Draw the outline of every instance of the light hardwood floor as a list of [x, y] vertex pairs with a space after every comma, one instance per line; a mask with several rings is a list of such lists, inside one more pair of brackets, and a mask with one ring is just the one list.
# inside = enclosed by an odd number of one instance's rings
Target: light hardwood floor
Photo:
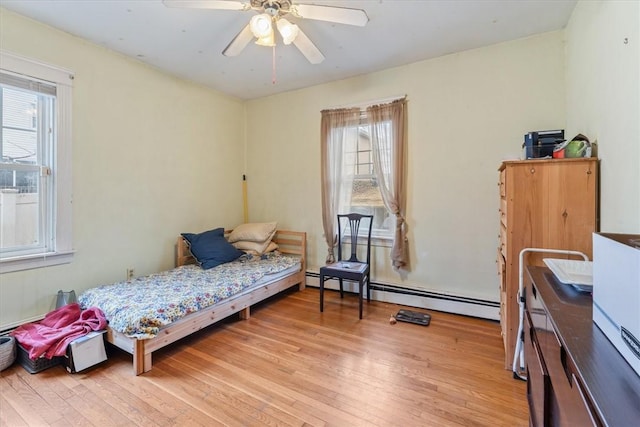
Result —
[[249, 320], [239, 320], [235, 316], [155, 353], [152, 371], [137, 377], [132, 374], [131, 356], [116, 350], [111, 351], [108, 361], [84, 373], [70, 375], [60, 366], [32, 375], [16, 364], [0, 374], [0, 422], [2, 426], [91, 426], [129, 426], [218, 425], [241, 426], [265, 425], [323, 426], [527, 426], [526, 383], [514, 379], [505, 369], [499, 323], [432, 311], [432, 323], [427, 327], [404, 323], [390, 324], [389, 319], [401, 306], [378, 302], [365, 303], [364, 318], [358, 321], [357, 296], [348, 294], [341, 301], [337, 292], [325, 291], [325, 312], [319, 314], [317, 289], [308, 288], [303, 291], [287, 292], [255, 307]]

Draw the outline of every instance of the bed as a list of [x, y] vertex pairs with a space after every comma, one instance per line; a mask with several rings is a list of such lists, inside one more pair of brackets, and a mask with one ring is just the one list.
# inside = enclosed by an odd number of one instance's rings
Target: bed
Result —
[[[244, 256], [237, 260], [208, 270], [200, 268], [191, 254], [188, 244], [182, 236], [178, 238], [176, 250], [176, 268], [129, 282], [123, 282], [87, 290], [78, 300], [84, 305], [102, 306], [110, 323], [105, 336], [108, 342], [133, 355], [133, 369], [135, 376], [152, 370], [152, 353], [157, 350], [235, 313], [239, 313], [241, 319], [249, 319], [251, 306], [284, 290], [297, 285], [301, 291], [305, 287], [306, 255], [306, 233], [294, 231], [276, 230], [271, 240], [278, 246], [277, 252], [259, 256]], [[153, 292], [164, 295], [165, 290], [179, 292], [182, 297], [193, 285], [189, 281], [198, 281], [198, 287], [203, 280], [202, 274], [216, 274], [224, 278], [222, 270], [242, 269], [248, 272], [228, 286], [223, 286], [220, 294], [190, 295], [187, 303], [171, 304], [172, 310], [177, 311], [176, 305], [180, 306], [180, 313], [175, 316], [165, 316], [162, 320], [143, 324], [146, 326], [125, 327], [119, 323], [118, 317], [113, 310], [114, 301], [98, 293], [102, 288], [125, 285], [127, 290], [114, 293], [123, 294], [139, 287], [146, 299], [161, 298], [149, 295]], [[263, 276], [256, 282], [243, 277], [254, 275], [259, 263], [269, 264], [270, 256], [279, 264], [277, 272]], [[120, 311], [128, 315], [132, 311], [127, 304], [136, 298], [132, 297], [121, 302]], [[275, 254], [285, 255], [286, 260], [279, 259]], [[227, 291], [233, 292], [231, 296], [226, 295]], [[242, 289], [231, 290], [234, 286]], [[111, 320], [109, 313], [114, 313]]]

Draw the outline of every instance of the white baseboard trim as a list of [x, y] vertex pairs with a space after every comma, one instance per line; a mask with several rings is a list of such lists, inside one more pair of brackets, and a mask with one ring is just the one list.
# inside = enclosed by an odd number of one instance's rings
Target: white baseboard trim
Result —
[[17, 327], [27, 323], [31, 323], [38, 322], [44, 319], [45, 314], [41, 315], [35, 316], [25, 319], [15, 322], [8, 323], [6, 324], [0, 325], [0, 335], [3, 335], [17, 328]]
[[[421, 308], [499, 321], [500, 317], [499, 310], [499, 302], [488, 301], [416, 289], [405, 288], [395, 285], [376, 282], [371, 282], [371, 298], [374, 300], [412, 307]], [[319, 287], [319, 275], [316, 273], [306, 272], [306, 286]], [[346, 292], [358, 293], [358, 283], [344, 281], [344, 288]], [[339, 290], [338, 280], [326, 280], [324, 289]]]

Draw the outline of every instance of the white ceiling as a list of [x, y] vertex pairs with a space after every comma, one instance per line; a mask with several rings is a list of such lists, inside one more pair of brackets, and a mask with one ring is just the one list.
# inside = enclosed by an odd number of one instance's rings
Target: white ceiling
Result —
[[364, 9], [371, 20], [365, 27], [360, 27], [287, 17], [301, 28], [327, 58], [319, 65], [311, 65], [294, 45], [284, 46], [280, 41], [275, 50], [275, 69], [276, 83], [272, 84], [273, 50], [250, 43], [238, 57], [226, 57], [221, 53], [232, 39], [248, 22], [255, 12], [219, 10], [167, 8], [158, 0], [0, 0], [0, 6], [137, 59], [174, 75], [203, 84], [242, 99], [251, 99], [341, 79], [457, 52], [564, 28], [577, 0], [366, 0], [328, 1], [300, 0], [296, 2]]

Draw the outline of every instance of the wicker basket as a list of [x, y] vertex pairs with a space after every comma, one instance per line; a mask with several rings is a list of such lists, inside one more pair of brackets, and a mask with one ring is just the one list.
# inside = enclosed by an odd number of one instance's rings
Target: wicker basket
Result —
[[9, 336], [0, 337], [0, 371], [4, 370], [9, 367], [13, 364], [16, 358], [16, 342], [14, 338]]

